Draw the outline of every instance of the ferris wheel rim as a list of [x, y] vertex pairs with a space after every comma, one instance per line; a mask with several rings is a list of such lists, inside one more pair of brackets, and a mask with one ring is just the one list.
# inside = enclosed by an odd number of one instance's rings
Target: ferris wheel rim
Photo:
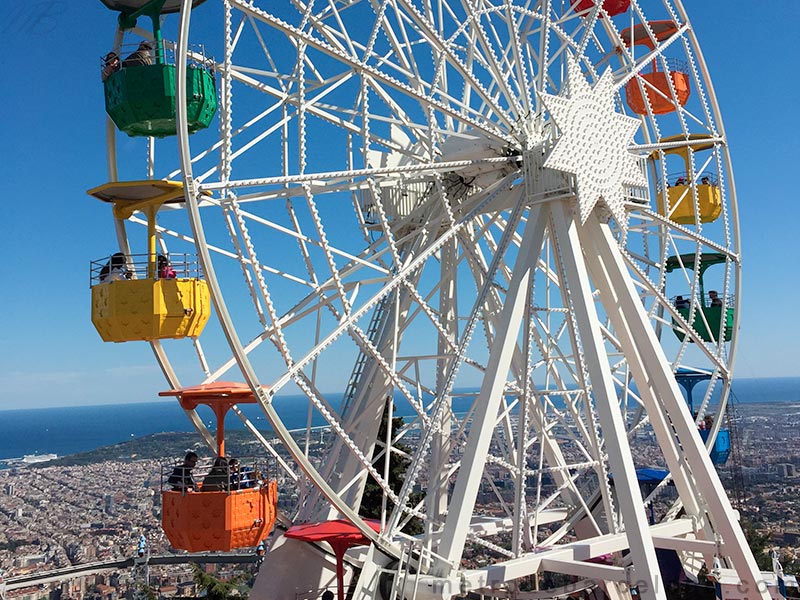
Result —
[[[197, 209], [196, 195], [192, 194], [191, 190], [194, 184], [192, 177], [192, 168], [190, 160], [186, 157], [190, 157], [190, 154], [188, 150], [188, 134], [185, 119], [185, 115], [181, 116], [179, 111], [179, 122], [183, 122], [183, 126], [179, 126], [179, 136], [181, 139], [181, 143], [186, 143], [186, 151], [182, 153], [182, 161], [188, 161], [188, 169], [185, 163], [182, 171], [189, 174], [186, 180], [187, 204], [188, 207], [193, 202], [196, 204], [192, 207], [192, 211]], [[257, 388], [263, 391], [264, 388], [256, 377], [255, 371], [250, 363], [250, 359], [246, 352], [242, 352], [242, 356], [249, 366], [252, 371], [253, 377], [252, 381], [246, 374], [247, 369], [243, 368], [241, 364], [239, 365], [245, 375], [244, 375], [248, 382], [254, 389]], [[221, 189], [228, 186], [232, 186], [235, 182], [227, 182], [226, 184], [220, 183], [203, 183], [203, 186], [209, 189]], [[178, 79], [179, 85], [179, 89], [182, 88], [185, 95], [185, 87], [184, 78], [179, 75]], [[735, 208], [735, 198], [730, 198], [734, 219], [738, 218]], [[738, 289], [740, 285], [740, 277], [738, 273], [738, 261], [737, 264], [737, 272], [734, 278]], [[726, 148], [722, 151], [726, 161], [729, 163], [729, 156]], [[181, 69], [181, 64], [185, 69], [185, 60], [183, 59], [177, 62], [178, 68]], [[187, 18], [186, 29], [185, 28], [186, 34], [182, 42], [185, 43], [185, 37], [188, 37], [188, 20]], [[734, 242], [738, 242], [738, 231], [733, 234]], [[217, 290], [221, 299], [222, 289], [216, 283]], [[715, 99], [712, 99], [711, 103], [717, 111], [718, 109]], [[731, 345], [731, 353], [732, 355], [735, 348], [735, 336], [734, 341]], [[730, 169], [730, 165], [728, 164], [727, 172], [732, 179], [732, 171]], [[208, 256], [208, 260], [209, 266], [213, 264], [210, 253]], [[306, 178], [311, 179], [319, 174], [315, 174], [313, 175], [305, 175]], [[740, 314], [737, 310], [736, 317], [737, 321], [736, 322], [738, 328], [738, 319], [740, 318]], [[380, 175], [384, 173], [373, 171], [371, 175]], [[198, 245], [207, 246], [205, 242], [199, 240]], [[732, 359], [728, 357], [729, 364], [732, 366]], [[275, 418], [280, 420], [280, 416], [275, 413]], [[429, 165], [429, 170], [436, 167], [433, 165]], [[164, 360], [168, 361], [167, 357], [163, 359], [159, 357], [159, 361]], [[235, 327], [231, 326], [234, 333], [236, 332]], [[706, 78], [706, 82], [710, 82], [710, 78]], [[195, 235], [196, 240], [200, 238], [200, 236]], [[240, 347], [242, 347], [242, 343], [237, 341]], [[349, 173], [339, 173], [341, 176]], [[265, 399], [264, 404], [267, 405], [269, 404]], [[179, 106], [183, 105], [179, 99]], [[721, 124], [721, 120], [717, 119], [717, 122]], [[731, 181], [731, 194], [732, 192], [732, 180]], [[369, 175], [365, 171], [363, 175]], [[184, 11], [188, 14], [191, 11]], [[184, 0], [185, 5], [188, 0]], [[422, 171], [422, 166], [418, 168]], [[189, 196], [193, 197], [190, 201]], [[198, 217], [199, 221], [203, 220]], [[447, 165], [451, 167], [455, 165]], [[335, 503], [333, 499], [331, 503]], [[396, 285], [400, 285], [398, 282]], [[277, 179], [275, 182], [278, 183]], [[722, 137], [724, 138], [724, 133]]]
[[[738, 257], [737, 268], [734, 293], [741, 304], [742, 292], [741, 257], [741, 249], [740, 245], [741, 237], [738, 203], [735, 181], [735, 174], [730, 155], [724, 123], [716, 95], [716, 91], [701, 48], [694, 29], [690, 27], [687, 33], [696, 59], [699, 63], [704, 80], [717, 127], [723, 140], [722, 154], [725, 164], [725, 171], [728, 177], [728, 184], [726, 188], [731, 209], [732, 233], [733, 250]], [[729, 358], [730, 372], [734, 370], [738, 344], [738, 336], [734, 334], [729, 351]], [[674, 0], [678, 12], [685, 23], [690, 23], [687, 12], [683, 5], [683, 0]], [[741, 317], [741, 312], [739, 309], [734, 315], [733, 327], [735, 332], [740, 331]], [[721, 399], [721, 403], [727, 404], [730, 387], [730, 382]]]

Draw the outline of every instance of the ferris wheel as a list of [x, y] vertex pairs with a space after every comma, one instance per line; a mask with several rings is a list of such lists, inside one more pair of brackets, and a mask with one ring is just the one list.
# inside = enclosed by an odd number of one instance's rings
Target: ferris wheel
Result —
[[[154, 15], [155, 35], [136, 28], [138, 0], [102, 0], [127, 14], [115, 39], [116, 53], [137, 33], [157, 43], [156, 62], [173, 60], [177, 114], [172, 121], [138, 120], [119, 108], [108, 128], [110, 183], [91, 192], [114, 203], [119, 246], [131, 269], [140, 224], [149, 228], [141, 279], [157, 279], [156, 254], [198, 256], [201, 271], [174, 284], [182, 317], [170, 328], [131, 335], [106, 329], [104, 339], [148, 339], [171, 387], [244, 380], [273, 432], [268, 436], [236, 409], [265, 451], [280, 457], [280, 479], [299, 493], [298, 505], [282, 517], [289, 525], [346, 518], [371, 545], [346, 557], [355, 598], [447, 598], [472, 592], [492, 597], [541, 598], [599, 586], [608, 597], [664, 598], [655, 548], [675, 550], [690, 574], [716, 565], [759, 591], [757, 569], [709, 455], [720, 434], [736, 342], [740, 255], [735, 196], [726, 140], [711, 82], [688, 17], [679, 1], [356, 0], [321, 2], [161, 1]], [[254, 592], [261, 599], [296, 597], [331, 584], [334, 568], [326, 552], [281, 535], [265, 558]], [[680, 375], [711, 381], [693, 415], [679, 389]], [[661, 467], [664, 474], [643, 498], [637, 468]], [[121, 75], [112, 74], [106, 85], [107, 108], [126, 93]], [[376, 486], [380, 501], [366, 513], [366, 485]], [[208, 442], [214, 439], [190, 407], [189, 416]], [[94, 307], [115, 302], [100, 284]], [[162, 14], [180, 11], [170, 32]], [[116, 127], [134, 135], [153, 135], [128, 142]], [[213, 101], [198, 102], [211, 81]], [[710, 415], [704, 438], [697, 428]]]

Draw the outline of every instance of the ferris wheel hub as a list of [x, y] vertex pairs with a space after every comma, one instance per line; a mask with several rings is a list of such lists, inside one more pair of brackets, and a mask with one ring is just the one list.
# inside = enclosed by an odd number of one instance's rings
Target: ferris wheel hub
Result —
[[611, 72], [608, 68], [592, 88], [587, 81], [574, 58], [568, 58], [568, 80], [569, 98], [541, 93], [541, 98], [561, 132], [543, 166], [575, 174], [581, 222], [584, 223], [598, 202], [602, 202], [624, 230], [628, 226], [624, 208], [625, 186], [646, 187], [647, 181], [636, 157], [628, 149], [640, 124], [638, 120], [618, 113], [615, 109], [616, 92]]
[[517, 170], [517, 165], [512, 161], [497, 163], [482, 162], [488, 159], [493, 159], [510, 156], [517, 153], [505, 143], [481, 133], [469, 132], [464, 134], [453, 134], [446, 138], [441, 147], [441, 162], [460, 161], [473, 161], [469, 165], [447, 174], [451, 180], [454, 175], [459, 177], [471, 187], [482, 189], [501, 179], [507, 175]]

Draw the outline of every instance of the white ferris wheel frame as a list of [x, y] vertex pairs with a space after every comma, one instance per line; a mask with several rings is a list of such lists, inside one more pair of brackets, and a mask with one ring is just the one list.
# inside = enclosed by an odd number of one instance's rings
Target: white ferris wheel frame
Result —
[[[672, 365], [664, 356], [657, 353], [660, 348], [649, 325], [655, 314], [645, 312], [640, 302], [633, 301], [640, 296], [623, 274], [636, 267], [625, 255], [613, 253], [618, 243], [606, 226], [592, 218], [577, 229], [574, 220], [562, 201], [558, 203], [535, 205], [551, 226], [553, 234], [571, 242], [573, 250], [582, 244], [594, 246], [602, 263], [587, 263], [580, 253], [564, 256], [573, 256], [567, 268], [572, 271], [571, 281], [580, 288], [580, 282], [588, 282], [587, 269], [594, 273], [593, 283], [603, 279], [608, 290], [623, 290], [629, 300], [619, 299], [620, 314], [625, 313], [630, 319], [631, 332], [627, 341], [620, 340], [620, 346], [628, 345], [632, 352], [644, 354], [651, 350], [657, 352], [637, 364], [631, 362], [631, 370], [639, 370], [639, 376], [658, 374], [661, 396], [642, 394], [642, 400], [650, 417], [650, 423], [659, 438], [675, 484], [682, 490], [681, 500], [696, 498], [696, 505], [686, 507], [699, 514], [703, 510], [700, 503], [709, 503], [709, 512], [714, 514], [715, 527], [703, 526], [706, 532], [736, 542], [727, 542], [725, 547], [732, 563], [742, 579], [757, 583], [757, 572], [753, 568], [752, 557], [742, 550], [742, 536], [738, 527], [725, 527], [725, 523], [733, 521], [735, 517], [703, 444], [690, 435], [693, 425], [684, 408], [677, 400], [682, 400], [672, 374]], [[176, 101], [178, 124], [178, 140], [181, 165], [179, 171], [184, 179], [187, 212], [191, 223], [193, 236], [212, 294], [217, 314], [232, 352], [232, 358], [255, 393], [261, 407], [280, 441], [288, 450], [297, 466], [327, 500], [333, 508], [352, 522], [383, 552], [399, 559], [403, 554], [402, 548], [391, 537], [376, 534], [373, 530], [324, 478], [309, 460], [305, 452], [296, 442], [272, 404], [272, 390], [278, 389], [301, 371], [302, 367], [316, 358], [315, 352], [326, 345], [324, 340], [304, 357], [297, 360], [292, 368], [278, 380], [264, 386], [247, 356], [252, 339], [245, 343], [241, 341], [226, 306], [221, 287], [216, 279], [210, 247], [205, 238], [200, 211], [200, 203], [204, 201], [199, 192], [201, 188], [206, 191], [263, 186], [275, 183], [291, 183], [306, 187], [319, 180], [344, 181], [340, 185], [345, 189], [353, 177], [377, 177], [412, 173], [432, 175], [461, 167], [470, 161], [438, 161], [391, 168], [354, 169], [336, 172], [303, 174], [252, 180], [231, 181], [226, 179], [218, 183], [199, 183], [194, 179], [185, 108], [186, 102], [185, 70], [188, 56], [188, 35], [191, 11], [191, 0], [184, 0], [177, 51]], [[721, 549], [718, 540], [692, 541], [685, 537], [688, 532], [681, 529], [686, 524], [673, 520], [648, 528], [636, 483], [630, 451], [622, 440], [628, 437], [619, 410], [601, 410], [599, 416], [603, 430], [617, 432], [612, 436], [604, 436], [614, 472], [624, 476], [626, 485], [618, 485], [617, 493], [622, 495], [618, 501], [626, 506], [621, 509], [628, 534], [616, 534], [616, 538], [609, 541], [609, 548], [616, 548], [627, 543], [634, 552], [634, 565], [638, 576], [652, 592], [642, 594], [646, 597], [663, 597], [659, 594], [653, 539], [671, 539], [668, 543], [680, 549], [707, 555], [713, 550], [715, 554]], [[503, 564], [508, 569], [507, 580], [543, 568], [602, 580], [618, 587], [617, 591], [623, 595], [621, 582], [626, 581], [625, 569], [618, 567], [589, 566], [577, 558], [581, 551], [579, 545], [567, 549], [568, 544], [558, 550], [530, 553]], [[739, 274], [738, 224], [734, 189], [729, 155], [724, 147], [716, 156], [725, 163], [720, 170], [728, 175], [727, 197], [725, 219], [731, 219], [726, 228], [731, 238], [726, 247], [704, 238], [691, 228], [676, 225], [655, 211], [642, 208], [641, 213], [657, 227], [669, 227], [678, 234], [728, 254], [734, 265], [733, 281], [735, 297], [740, 298], [741, 278]], [[459, 570], [454, 567], [463, 552], [472, 512], [472, 505], [468, 500], [455, 510], [450, 505], [439, 554], [429, 557], [431, 577], [448, 580]], [[461, 463], [463, 476], [457, 479], [458, 495], [474, 496], [479, 475], [484, 463], [491, 430], [476, 432], [476, 440], [468, 445], [470, 456], [465, 456]], [[725, 136], [709, 76], [683, 7], [675, 1], [676, 15], [684, 24], [684, 44], [691, 42], [694, 56], [699, 64], [695, 71], [704, 83], [708, 99], [703, 99], [704, 110], [712, 112], [718, 135], [718, 142], [724, 146]], [[497, 355], [493, 353], [489, 360], [495, 366], [490, 370], [496, 377], [484, 379], [485, 395], [492, 401], [482, 404], [487, 414], [497, 409], [511, 358], [508, 353], [517, 343], [510, 337], [509, 342], [500, 345]], [[497, 330], [497, 335], [514, 336], [522, 317], [520, 302], [507, 302], [513, 289], [522, 289], [526, 275], [524, 270], [515, 268], [510, 281], [503, 310], [507, 315], [500, 318], [500, 322], [507, 325]], [[587, 339], [595, 339], [598, 344], [597, 353], [603, 353], [599, 323], [591, 315], [594, 311], [596, 292], [586, 287], [576, 295], [584, 300], [573, 305], [578, 313], [576, 319], [584, 322], [580, 330], [587, 332]], [[726, 349], [724, 343], [713, 346], [704, 344], [694, 335], [694, 341], [710, 359], [725, 366], [722, 375], [723, 386], [728, 385], [735, 352], [736, 335]], [[534, 258], [541, 249], [542, 228], [529, 218], [524, 229], [534, 232], [518, 242], [520, 254], [526, 247], [531, 255], [531, 264], [537, 264]], [[667, 329], [671, 327], [670, 319], [681, 318], [675, 311], [669, 311], [669, 302], [662, 289], [652, 286], [645, 291], [659, 299], [652, 310], [666, 311], [666, 316], [655, 316]], [[339, 335], [349, 327], [357, 327], [357, 320], [378, 304], [391, 290], [383, 290], [371, 300], [361, 305], [358, 312], [343, 320], [334, 335]], [[455, 242], [457, 231], [455, 227], [437, 243], [428, 247], [425, 255], [408, 265], [406, 273], [412, 273], [419, 262], [439, 252], [446, 257], [449, 241]], [[596, 362], [592, 368], [597, 369], [596, 379], [605, 382], [608, 402], [599, 402], [598, 406], [613, 407], [611, 399], [618, 397], [613, 388], [613, 376], [605, 371], [609, 365]], [[179, 387], [178, 379], [160, 342], [153, 342], [153, 349], [171, 387]], [[474, 589], [483, 589], [499, 582], [487, 579], [487, 570], [476, 570], [467, 577], [467, 583]], [[684, 444], [682, 449], [675, 447], [674, 438], [669, 437], [667, 421], [653, 417], [659, 413], [668, 414], [673, 427], [681, 428]], [[116, 175], [113, 125], [109, 125], [109, 163], [113, 180]], [[194, 411], [188, 411], [189, 416], [207, 442], [214, 440]], [[649, 55], [630, 70], [629, 80], [655, 57]], [[669, 144], [652, 143], [638, 146], [639, 150], [653, 151], [669, 147]], [[252, 13], [256, 10], [250, 3], [232, 0], [230, 4]], [[236, 411], [267, 449], [271, 447], [241, 413]], [[118, 222], [118, 231], [123, 251], [128, 246], [123, 224]], [[366, 64], [353, 62], [351, 67], [365, 70], [375, 76], [383, 75], [374, 68], [371, 72]], [[396, 511], [389, 521], [389, 531], [400, 525], [400, 512]], [[395, 275], [392, 289], [399, 289], [403, 283], [404, 273], [400, 272]], [[370, 471], [368, 457], [361, 455], [359, 469]], [[381, 213], [380, 218], [384, 233], [389, 229], [386, 215]], [[340, 434], [350, 441], [350, 451], [359, 452], [343, 429]], [[325, 252], [346, 255], [334, 247], [327, 247]], [[499, 132], [485, 126], [486, 134], [500, 136]], [[254, 201], [266, 196], [254, 194], [244, 200]], [[722, 411], [727, 395], [725, 387], [720, 403]], [[230, 67], [232, 57], [228, 53], [223, 62]], [[499, 159], [484, 159], [487, 164], [504, 162]], [[340, 282], [333, 282], [339, 286], [342, 298], [347, 297]], [[616, 321], [620, 332], [626, 329], [623, 321]], [[384, 84], [397, 86], [397, 82], [385, 78]], [[301, 40], [309, 44], [315, 41], [310, 35]], [[650, 339], [651, 344], [641, 347], [641, 339]], [[382, 252], [397, 254], [391, 245]], [[276, 313], [270, 316], [276, 324], [281, 317]], [[387, 364], [383, 370], [388, 374], [395, 370]], [[410, 469], [419, 469], [423, 466], [416, 461]], [[734, 331], [738, 329], [738, 311], [735, 316]], [[403, 489], [399, 495], [407, 497], [410, 490]], [[327, 51], [331, 49], [318, 44], [318, 50]], [[392, 493], [384, 483], [384, 491], [391, 497]], [[440, 103], [436, 106], [446, 114], [445, 107]], [[717, 419], [714, 434], [719, 428], [721, 419]], [[646, 276], [642, 276], [639, 282], [650, 282]], [[512, 529], [519, 532], [520, 524], [516, 523]], [[220, 118], [225, 122], [225, 105]], [[691, 473], [687, 472], [686, 464], [692, 464]], [[436, 103], [435, 98], [427, 97], [427, 102]], [[468, 469], [462, 468], [471, 461], [473, 466]], [[315, 392], [310, 387], [307, 391], [311, 397]], [[373, 345], [372, 350], [375, 357], [379, 355]], [[404, 93], [414, 92], [406, 88], [401, 88]], [[450, 115], [463, 120], [464, 115]], [[686, 329], [689, 336], [693, 334], [687, 325]], [[343, 59], [342, 54], [336, 54], [337, 59]], [[294, 477], [299, 480], [299, 474], [294, 471]], [[620, 87], [626, 80], [616, 82]], [[617, 270], [608, 271], [613, 264]], [[657, 54], [663, 52], [665, 48], [659, 48]], [[696, 286], [696, 273], [692, 286]], [[349, 259], [359, 259], [348, 254]], [[697, 443], [687, 443], [690, 438]], [[485, 102], [492, 102], [487, 95]], [[611, 310], [607, 315], [615, 317]], [[367, 346], [370, 340], [363, 339]], [[286, 466], [288, 473], [293, 471]], [[708, 401], [705, 397], [704, 408]], [[598, 18], [596, 12], [592, 18]]]

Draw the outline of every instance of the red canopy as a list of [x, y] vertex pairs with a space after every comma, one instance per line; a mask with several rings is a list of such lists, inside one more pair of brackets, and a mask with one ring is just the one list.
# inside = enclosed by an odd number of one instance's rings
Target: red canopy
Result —
[[[292, 526], [284, 533], [285, 537], [296, 539], [307, 542], [326, 542], [331, 545], [336, 556], [336, 570], [338, 594], [339, 600], [344, 600], [343, 569], [343, 555], [350, 547], [369, 544], [370, 540], [354, 525], [346, 520], [338, 519], [316, 523], [310, 523]], [[380, 522], [373, 520], [364, 520], [376, 532], [380, 533]]]
[[[332, 545], [344, 545], [348, 548], [353, 546], [369, 544], [370, 540], [352, 523], [343, 519], [314, 523], [309, 523], [293, 526], [286, 531], [285, 536], [307, 542], [318, 542], [323, 541], [328, 542]], [[364, 521], [376, 532], [380, 533], [380, 522], [373, 520]]]

